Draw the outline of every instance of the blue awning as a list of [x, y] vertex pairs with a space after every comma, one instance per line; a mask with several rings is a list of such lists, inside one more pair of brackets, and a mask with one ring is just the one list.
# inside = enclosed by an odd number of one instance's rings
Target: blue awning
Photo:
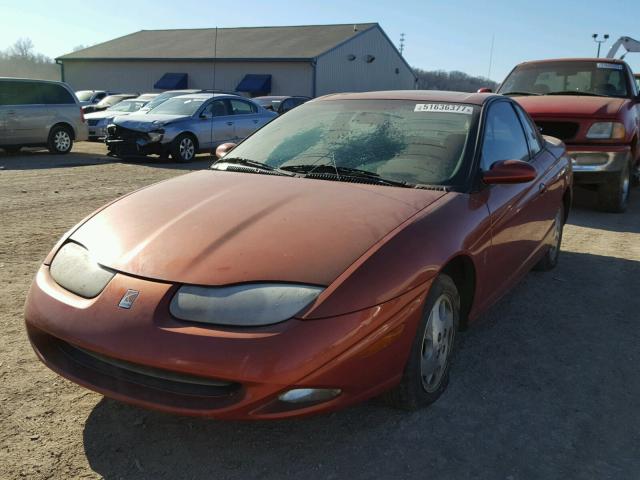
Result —
[[247, 74], [236, 88], [236, 91], [242, 92], [267, 94], [271, 92], [271, 74]]
[[186, 89], [188, 85], [188, 75], [185, 73], [165, 73], [153, 86], [154, 89], [166, 90], [181, 89]]

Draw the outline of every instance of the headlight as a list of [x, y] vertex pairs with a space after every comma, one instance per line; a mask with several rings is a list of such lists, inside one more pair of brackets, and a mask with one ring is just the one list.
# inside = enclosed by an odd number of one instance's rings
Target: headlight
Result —
[[87, 298], [94, 298], [101, 292], [116, 273], [101, 266], [92, 259], [87, 249], [76, 243], [72, 242], [68, 242], [59, 249], [52, 262], [50, 268], [50, 273], [55, 282], [64, 288], [80, 296]]
[[152, 142], [158, 142], [162, 139], [164, 132], [164, 130], [155, 130], [157, 131], [152, 131], [148, 133], [149, 140]]
[[274, 324], [291, 318], [309, 304], [323, 291], [323, 287], [293, 284], [261, 283], [218, 287], [185, 286], [181, 287], [171, 301], [170, 308], [170, 313], [179, 319], [198, 322], [221, 325], [246, 326], [258, 326]]
[[592, 124], [585, 136], [590, 139], [622, 139], [627, 135], [623, 124], [618, 122], [597, 122]]

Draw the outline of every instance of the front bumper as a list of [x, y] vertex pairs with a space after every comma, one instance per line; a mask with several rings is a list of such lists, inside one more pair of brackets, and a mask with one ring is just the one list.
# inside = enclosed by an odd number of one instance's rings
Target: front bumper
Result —
[[109, 125], [106, 129], [106, 133], [105, 142], [110, 153], [117, 156], [136, 155], [161, 154], [166, 153], [169, 147], [164, 137], [159, 141], [152, 141], [147, 133], [128, 129], [119, 126]]
[[605, 182], [623, 170], [626, 165], [630, 165], [632, 154], [629, 146], [577, 146], [567, 146], [567, 151], [572, 160], [575, 183], [597, 184]]
[[[57, 285], [50, 276], [48, 266], [42, 266], [29, 292], [25, 315], [27, 331], [33, 347], [40, 359], [53, 370], [76, 383], [118, 400], [171, 413], [231, 419], [260, 419], [298, 416], [333, 410], [376, 395], [399, 383], [422, 311], [422, 304], [429, 285], [424, 285], [384, 304], [354, 313], [318, 320], [291, 320], [268, 327], [231, 329], [179, 321], [170, 316], [168, 305], [178, 286], [117, 274], [98, 297], [89, 300], [78, 297]], [[289, 405], [277, 400], [280, 394], [292, 388], [329, 388], [342, 390], [340, 395], [323, 403]], [[161, 372], [148, 382], [117, 369], [119, 361], [138, 366], [145, 372]], [[140, 294], [133, 307], [127, 311], [117, 306], [127, 289], [138, 290]], [[117, 360], [108, 365], [100, 367], [99, 360], [104, 358]], [[195, 392], [183, 387], [190, 382], [200, 385]], [[180, 384], [166, 381], [168, 376]]]

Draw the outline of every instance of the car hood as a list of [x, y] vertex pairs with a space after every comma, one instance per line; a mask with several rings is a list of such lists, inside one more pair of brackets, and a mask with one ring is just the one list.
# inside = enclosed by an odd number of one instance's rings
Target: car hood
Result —
[[115, 118], [114, 123], [119, 126], [133, 130], [147, 132], [158, 128], [173, 122], [187, 118], [190, 116], [178, 115], [154, 114], [145, 114], [136, 112], [136, 113], [126, 116], [126, 118]]
[[536, 117], [550, 116], [569, 117], [614, 117], [627, 99], [621, 98], [603, 97], [563, 95], [542, 95], [540, 96], [531, 96], [513, 97], [531, 116]]
[[133, 275], [171, 282], [207, 285], [219, 285], [255, 281], [280, 281], [327, 285], [385, 235], [413, 215], [445, 194], [437, 191], [208, 170], [189, 174], [145, 188], [114, 203], [98, 213], [72, 234], [71, 239], [85, 246], [97, 262], [104, 266]]

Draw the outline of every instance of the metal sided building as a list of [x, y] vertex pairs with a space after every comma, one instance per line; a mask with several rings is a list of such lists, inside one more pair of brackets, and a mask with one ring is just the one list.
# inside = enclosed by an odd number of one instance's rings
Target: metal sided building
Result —
[[62, 56], [55, 60], [61, 65], [63, 79], [75, 89], [102, 89], [124, 92], [134, 91], [143, 92], [184, 88], [216, 89], [242, 92], [248, 95], [298, 95], [314, 97], [336, 92], [407, 89], [415, 89], [416, 77], [410, 67], [377, 23], [362, 24], [163, 30], [144, 30]]

